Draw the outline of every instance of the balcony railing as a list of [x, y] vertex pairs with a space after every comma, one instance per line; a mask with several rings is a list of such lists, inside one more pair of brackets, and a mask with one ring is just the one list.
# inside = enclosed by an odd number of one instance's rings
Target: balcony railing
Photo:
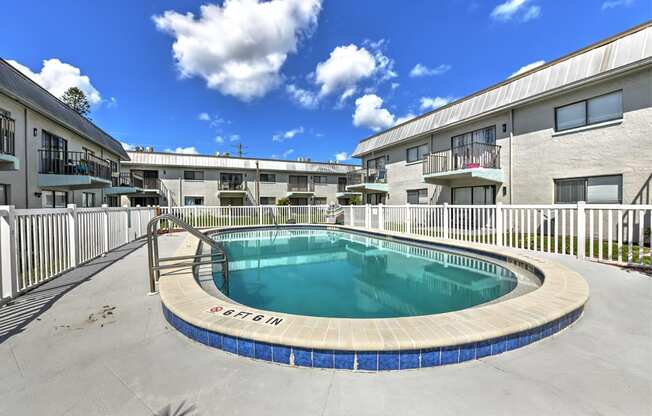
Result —
[[220, 181], [218, 185], [218, 189], [221, 191], [246, 191], [247, 189], [247, 183], [244, 181]]
[[337, 192], [346, 192], [346, 190], [347, 184], [343, 183], [338, 183]]
[[143, 177], [133, 173], [129, 172], [122, 172], [117, 176], [112, 177], [112, 187], [126, 187], [143, 188]]
[[487, 168], [500, 169], [500, 146], [491, 144], [477, 142], [466, 145], [454, 147], [450, 149], [432, 153], [426, 156], [423, 165], [423, 175], [448, 172], [462, 169]]
[[289, 182], [287, 188], [288, 192], [314, 192], [314, 184], [313, 182], [301, 183], [293, 183]]
[[347, 181], [348, 185], [359, 185], [363, 183], [387, 183], [387, 173], [385, 169], [380, 169], [370, 168], [368, 169], [360, 169], [350, 172], [347, 176]]
[[161, 189], [161, 182], [159, 178], [151, 177], [144, 177], [143, 180], [143, 189], [150, 190], [156, 190], [160, 191]]
[[39, 149], [39, 173], [44, 174], [88, 176], [111, 180], [111, 168], [109, 162], [86, 152], [78, 152], [57, 150]]
[[15, 121], [10, 118], [0, 114], [0, 153], [15, 156]]

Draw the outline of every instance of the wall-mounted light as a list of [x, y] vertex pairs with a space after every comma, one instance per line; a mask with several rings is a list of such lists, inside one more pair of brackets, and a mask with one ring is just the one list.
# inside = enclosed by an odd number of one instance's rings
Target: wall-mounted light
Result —
[[33, 128], [33, 136], [36, 137], [37, 137], [38, 133], [38, 129], [37, 128]]

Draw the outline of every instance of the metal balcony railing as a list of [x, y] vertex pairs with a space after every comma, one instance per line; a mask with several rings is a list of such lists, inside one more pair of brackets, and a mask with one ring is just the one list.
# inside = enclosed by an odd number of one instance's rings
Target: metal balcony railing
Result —
[[15, 121], [12, 119], [0, 113], [0, 153], [10, 155], [15, 155]]
[[160, 191], [161, 189], [161, 182], [159, 178], [148, 177], [144, 177], [143, 180], [143, 189], [152, 190], [156, 190]]
[[364, 183], [387, 183], [387, 173], [385, 169], [367, 168], [369, 169], [360, 169], [350, 172], [347, 176], [347, 181], [348, 185], [358, 185]]
[[487, 168], [500, 169], [500, 146], [493, 144], [476, 142], [466, 145], [454, 147], [450, 149], [432, 153], [425, 157], [423, 167], [423, 175], [448, 172], [462, 169]]
[[112, 181], [112, 187], [126, 187], [143, 188], [143, 181], [144, 183], [143, 177], [138, 175], [131, 172], [122, 172], [117, 176], [113, 176]]
[[247, 189], [247, 185], [246, 181], [220, 181], [218, 185], [218, 189], [221, 191], [246, 191]]
[[44, 174], [88, 176], [111, 180], [111, 168], [109, 162], [91, 154], [84, 152], [78, 152], [58, 150], [39, 149], [39, 173]]
[[301, 183], [295, 183], [289, 182], [287, 188], [288, 192], [314, 192], [314, 184], [313, 182]]

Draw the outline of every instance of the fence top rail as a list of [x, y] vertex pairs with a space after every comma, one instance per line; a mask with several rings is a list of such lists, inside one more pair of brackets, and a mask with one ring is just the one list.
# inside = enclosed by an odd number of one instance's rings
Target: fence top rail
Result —
[[646, 204], [647, 205], [624, 204], [586, 204], [584, 209], [592, 209], [615, 210], [652, 210], [652, 205]]
[[69, 212], [67, 208], [33, 208], [29, 209], [15, 209], [14, 211], [15, 215], [20, 216], [45, 215], [58, 214], [65, 214]]

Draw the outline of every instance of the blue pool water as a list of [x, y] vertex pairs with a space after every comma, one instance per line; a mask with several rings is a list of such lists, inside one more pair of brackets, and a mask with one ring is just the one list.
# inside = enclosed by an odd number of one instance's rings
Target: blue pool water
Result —
[[321, 229], [281, 229], [221, 233], [212, 237], [223, 242], [229, 261], [230, 274], [226, 285], [220, 271], [213, 274], [215, 285], [230, 298], [239, 303], [264, 310], [312, 316], [347, 318], [373, 318], [400, 317], [442, 313], [466, 308], [493, 300], [510, 292], [516, 285], [516, 277], [511, 271], [496, 264], [472, 257], [354, 233]]

